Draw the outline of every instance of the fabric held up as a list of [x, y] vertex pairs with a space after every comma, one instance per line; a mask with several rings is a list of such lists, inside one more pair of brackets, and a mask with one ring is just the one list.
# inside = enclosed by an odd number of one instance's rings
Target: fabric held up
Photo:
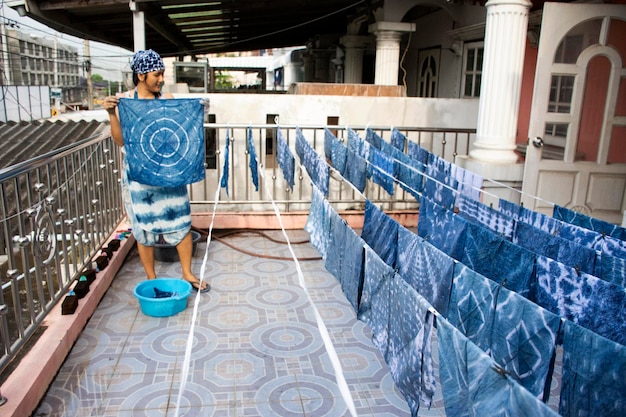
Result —
[[396, 176], [396, 172], [394, 160], [390, 157], [378, 150], [374, 148], [369, 151], [370, 158], [369, 162], [373, 165], [372, 170], [372, 178], [375, 183], [379, 185], [390, 195], [394, 195], [394, 180]]
[[324, 196], [328, 196], [330, 175], [330, 166], [317, 153], [309, 144], [298, 127], [296, 130], [296, 153], [300, 159], [302, 165], [304, 166], [312, 181], [320, 190]]
[[428, 165], [432, 154], [428, 150], [413, 142], [409, 141], [408, 146], [407, 154], [412, 158], [420, 162], [425, 165]]
[[225, 189], [227, 196], [228, 194], [229, 168], [229, 148], [230, 140], [229, 133], [230, 129], [226, 129], [226, 141], [224, 155], [224, 160], [222, 176], [220, 182], [220, 187]]
[[404, 152], [406, 145], [407, 140], [404, 134], [403, 134], [396, 128], [392, 128], [391, 137], [391, 143], [393, 147], [401, 151], [402, 152]]
[[402, 278], [439, 312], [446, 317], [447, 315], [454, 268], [454, 260], [450, 257], [403, 226], [398, 226], [397, 257], [396, 267]]
[[454, 207], [457, 196], [457, 192], [453, 189], [446, 185], [431, 178], [425, 177], [424, 184], [423, 195], [429, 198], [433, 201], [442, 206], [450, 209]]
[[175, 187], [200, 181], [205, 178], [204, 159], [204, 131], [203, 127], [204, 105], [197, 99], [142, 100], [138, 99], [120, 98], [118, 107], [124, 140], [124, 146], [129, 166], [129, 179], [147, 185], [166, 187]]
[[563, 347], [563, 359], [561, 383], [562, 384], [559, 407], [559, 414], [565, 417], [590, 416], [605, 417], [622, 417], [626, 415], [626, 349], [623, 345], [617, 344], [571, 322], [565, 322], [564, 326]]

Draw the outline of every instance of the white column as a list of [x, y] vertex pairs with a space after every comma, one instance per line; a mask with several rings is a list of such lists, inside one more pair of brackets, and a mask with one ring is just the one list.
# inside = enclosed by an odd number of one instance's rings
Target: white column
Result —
[[129, 5], [130, 9], [133, 13], [133, 29], [134, 51], [145, 50], [145, 29], [144, 12], [139, 10], [138, 4], [134, 1], [130, 0]]
[[489, 0], [486, 4], [487, 10], [484, 47], [484, 55], [476, 138], [470, 157], [478, 161], [490, 163], [517, 163], [517, 156], [514, 152], [517, 126], [523, 66], [528, 25], [528, 14], [531, 2], [524, 0]]
[[376, 49], [375, 82], [376, 85], [398, 85], [398, 81], [400, 54], [400, 40], [403, 33], [415, 31], [415, 23], [384, 22], [375, 23], [369, 26], [369, 32], [376, 34]]
[[365, 36], [351, 35], [345, 35], [340, 40], [341, 44], [345, 46], [344, 71], [344, 83], [355, 83], [357, 84], [362, 83], [363, 62], [364, 50], [368, 43], [369, 38]]

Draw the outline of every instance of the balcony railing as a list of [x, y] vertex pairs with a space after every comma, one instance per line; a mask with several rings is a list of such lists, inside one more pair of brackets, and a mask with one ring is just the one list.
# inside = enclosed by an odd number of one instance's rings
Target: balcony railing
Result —
[[[124, 215], [120, 185], [121, 153], [109, 135], [101, 135], [35, 158], [0, 171], [0, 196], [2, 231], [0, 245], [2, 290], [0, 294], [0, 372], [4, 370], [17, 353], [38, 330], [42, 322], [54, 305], [60, 301], [85, 269], [90, 268], [102, 245], [114, 234]], [[306, 172], [296, 163], [296, 182], [292, 190], [287, 186], [276, 158], [277, 125], [232, 126], [224, 124], [205, 124], [206, 160], [206, 179], [189, 186], [193, 215], [212, 211], [213, 197], [219, 187], [224, 165], [223, 156], [227, 137], [229, 141], [229, 176], [228, 193], [222, 188], [218, 211], [226, 213], [273, 211], [263, 187], [272, 187], [269, 191], [282, 212], [309, 211], [311, 188]], [[475, 131], [403, 127], [398, 129], [410, 140], [449, 160], [454, 160], [454, 156], [467, 154]], [[363, 197], [338, 177], [331, 185], [329, 200], [348, 209], [361, 209], [365, 197], [374, 202], [388, 205], [387, 209], [417, 209], [417, 201], [400, 190], [391, 196], [374, 185], [368, 185]], [[298, 126], [308, 141], [322, 156], [324, 151], [324, 131], [327, 127], [340, 139], [347, 138], [346, 128], [335, 126]], [[259, 192], [252, 185], [247, 142], [249, 128], [252, 134], [259, 165], [268, 181], [259, 181]], [[296, 126], [279, 126], [292, 151], [295, 147]], [[392, 131], [387, 127], [370, 127], [388, 142]], [[351, 128], [364, 136], [365, 128]]]

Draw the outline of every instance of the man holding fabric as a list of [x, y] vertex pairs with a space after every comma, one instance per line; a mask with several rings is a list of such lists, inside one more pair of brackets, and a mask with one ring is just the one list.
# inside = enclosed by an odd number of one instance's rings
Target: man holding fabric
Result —
[[132, 57], [131, 66], [135, 88], [119, 96], [107, 96], [102, 105], [109, 115], [112, 139], [122, 148], [123, 159], [122, 176], [122, 188], [125, 207], [136, 239], [140, 258], [148, 279], [156, 278], [154, 259], [154, 244], [164, 242], [176, 247], [182, 267], [182, 278], [191, 283], [193, 288], [202, 292], [207, 292], [211, 289], [209, 284], [198, 279], [191, 270], [193, 244], [191, 232], [191, 209], [186, 185], [167, 187], [148, 185], [132, 180], [129, 175], [129, 167], [124, 142], [123, 128], [118, 108], [119, 98], [131, 98], [143, 100], [166, 99], [173, 98], [172, 94], [162, 94], [161, 89], [164, 79], [164, 63], [159, 54], [150, 49], [139, 51]]

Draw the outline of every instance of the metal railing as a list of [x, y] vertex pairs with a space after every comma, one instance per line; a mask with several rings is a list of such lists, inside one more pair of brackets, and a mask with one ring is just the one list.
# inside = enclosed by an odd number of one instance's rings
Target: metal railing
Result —
[[[0, 171], [0, 221], [2, 225], [0, 244], [2, 290], [0, 294], [0, 371], [4, 370], [16, 353], [36, 331], [48, 313], [70, 288], [73, 281], [78, 278], [125, 216], [120, 185], [121, 152], [108, 134], [82, 140], [75, 144]], [[213, 197], [220, 184], [224, 162], [223, 157], [227, 136], [229, 140], [229, 185], [220, 191], [223, 199], [217, 210], [228, 213], [273, 211], [263, 187], [269, 187], [273, 198], [284, 212], [309, 210], [311, 198], [311, 187], [308, 176], [296, 161], [296, 181], [292, 190], [288, 187], [276, 158], [277, 125], [232, 126], [225, 124], [205, 124], [206, 161], [206, 179], [189, 186], [193, 214], [212, 212]], [[363, 209], [365, 198], [384, 205], [386, 209], [417, 209], [417, 202], [397, 187], [398, 192], [389, 195], [374, 184], [368, 185], [362, 196], [337, 175], [332, 174], [329, 199], [339, 209]], [[408, 139], [449, 160], [454, 160], [454, 156], [467, 154], [475, 131], [402, 127], [398, 128]], [[324, 126], [280, 126], [281, 132], [295, 155], [296, 128], [300, 129], [307, 140], [320, 155], [324, 155]], [[259, 165], [269, 180], [263, 183], [259, 177], [259, 191], [255, 190], [251, 178], [247, 140], [248, 128], [251, 130]], [[391, 130], [387, 127], [370, 127], [384, 139], [390, 141]], [[347, 129], [339, 126], [327, 126], [341, 140], [347, 137]], [[364, 137], [364, 128], [351, 128]]]
[[4, 368], [14, 355], [35, 332], [52, 307], [65, 295], [74, 279], [91, 266], [91, 261], [107, 238], [112, 234], [124, 215], [119, 182], [120, 163], [119, 150], [110, 137], [100, 135], [0, 171], [0, 220], [2, 224], [2, 234], [0, 239], [2, 290], [0, 294], [0, 370]]

